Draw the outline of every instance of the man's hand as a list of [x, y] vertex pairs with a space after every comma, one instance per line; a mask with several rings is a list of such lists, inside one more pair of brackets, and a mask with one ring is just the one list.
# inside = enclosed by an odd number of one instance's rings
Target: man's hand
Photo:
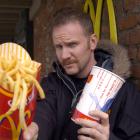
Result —
[[78, 124], [82, 126], [83, 127], [79, 129], [78, 132], [79, 136], [78, 134], [78, 139], [81, 140], [109, 140], [109, 119], [108, 114], [101, 111], [95, 110], [97, 111], [93, 111], [89, 113], [91, 116], [99, 118], [100, 122], [93, 121], [84, 119], [80, 119], [80, 118], [75, 121]]
[[33, 122], [28, 126], [27, 131], [26, 129], [23, 133], [23, 139], [26, 140], [37, 140], [38, 134], [38, 129], [39, 131], [38, 125], [34, 122]]

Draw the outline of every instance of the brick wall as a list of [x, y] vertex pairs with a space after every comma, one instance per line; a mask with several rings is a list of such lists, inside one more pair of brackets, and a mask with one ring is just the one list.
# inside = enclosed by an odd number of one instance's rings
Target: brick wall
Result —
[[140, 0], [119, 0], [119, 3], [118, 0], [114, 0], [117, 13], [117, 18], [118, 32], [119, 42], [124, 45], [128, 49], [128, 53], [132, 63], [132, 68], [131, 66], [132, 74], [132, 78], [138, 86], [140, 90]]
[[[131, 60], [132, 64], [132, 78], [136, 84], [140, 87], [140, 0], [113, 0], [113, 1], [115, 8], [117, 26], [119, 43], [125, 46], [128, 50], [129, 56]], [[42, 75], [47, 74], [50, 70], [51, 72], [51, 64], [53, 60], [55, 57], [53, 48], [51, 45], [48, 32], [49, 32], [49, 21], [51, 18], [53, 12], [62, 7], [68, 5], [73, 5], [79, 7], [81, 7], [84, 0], [70, 0], [72, 1], [66, 0], [50, 0], [43, 4], [34, 20], [34, 58], [39, 61], [43, 63], [42, 68]], [[104, 2], [102, 24], [101, 33], [102, 31], [101, 38], [105, 38], [109, 39], [109, 32], [108, 13], [107, 9], [106, 2]]]

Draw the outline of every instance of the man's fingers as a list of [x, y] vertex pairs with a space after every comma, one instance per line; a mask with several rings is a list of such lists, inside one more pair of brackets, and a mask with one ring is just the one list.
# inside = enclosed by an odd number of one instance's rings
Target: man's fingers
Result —
[[33, 122], [28, 126], [27, 131], [26, 129], [23, 133], [23, 139], [26, 140], [37, 140], [38, 135], [38, 131], [39, 129], [36, 123]]
[[78, 130], [78, 134], [86, 135], [92, 138], [98, 138], [99, 139], [100, 138], [101, 139], [102, 137], [102, 133], [101, 133], [97, 130], [93, 128], [81, 128]]
[[38, 136], [38, 132], [34, 137], [33, 140], [37, 140]]
[[[81, 125], [83, 128], [94, 128], [92, 130], [94, 130], [94, 129], [100, 132], [100, 133], [103, 133], [104, 132], [104, 129], [101, 124], [95, 121], [87, 120], [87, 119], [80, 119], [80, 118], [75, 121], [78, 125]], [[87, 130], [88, 130], [88, 129]], [[90, 129], [89, 129], [90, 130]]]
[[104, 127], [105, 126], [109, 124], [109, 117], [107, 113], [97, 110], [89, 112], [90, 115], [94, 117], [100, 118], [101, 123]]
[[81, 119], [79, 118], [75, 120], [75, 123], [81, 125], [83, 127], [90, 127], [88, 128], [97, 127], [95, 126], [99, 124], [95, 121], [88, 120], [86, 119]]
[[95, 139], [82, 135], [78, 135], [78, 140], [93, 140]]

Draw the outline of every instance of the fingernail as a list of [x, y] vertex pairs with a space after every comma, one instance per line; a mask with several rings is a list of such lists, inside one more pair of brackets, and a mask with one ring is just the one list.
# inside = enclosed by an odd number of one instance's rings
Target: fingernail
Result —
[[25, 140], [30, 140], [31, 139], [29, 134], [27, 134]]
[[76, 121], [79, 121], [79, 118], [77, 118]]
[[79, 121], [79, 119], [75, 119], [75, 123], [78, 123]]

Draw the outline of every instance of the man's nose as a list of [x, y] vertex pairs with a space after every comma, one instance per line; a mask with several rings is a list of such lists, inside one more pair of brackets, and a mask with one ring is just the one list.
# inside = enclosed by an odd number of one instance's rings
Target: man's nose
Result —
[[65, 48], [63, 48], [62, 53], [62, 57], [61, 55], [62, 59], [68, 59], [70, 57], [70, 53], [69, 49]]

